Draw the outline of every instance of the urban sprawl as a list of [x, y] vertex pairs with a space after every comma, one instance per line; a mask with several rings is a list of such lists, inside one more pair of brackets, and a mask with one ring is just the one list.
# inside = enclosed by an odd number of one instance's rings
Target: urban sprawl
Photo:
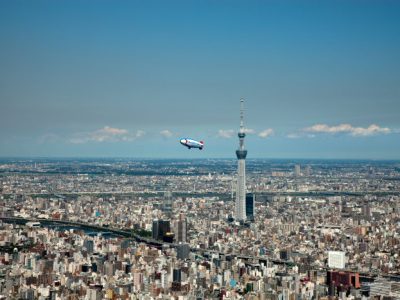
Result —
[[237, 176], [237, 161], [233, 159], [210, 160], [83, 160], [9, 159], [0, 161], [0, 299], [272, 299], [281, 300], [314, 299], [400, 299], [400, 166], [399, 162], [355, 161], [246, 160], [246, 220], [235, 219]]

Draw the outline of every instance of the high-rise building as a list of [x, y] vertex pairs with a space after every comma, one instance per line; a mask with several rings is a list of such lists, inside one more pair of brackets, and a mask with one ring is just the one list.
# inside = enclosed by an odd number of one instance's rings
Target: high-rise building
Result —
[[187, 242], [187, 220], [184, 214], [180, 214], [179, 218], [175, 223], [175, 229], [176, 241], [179, 242], [183, 242], [183, 243]]
[[329, 268], [344, 269], [345, 267], [345, 252], [341, 251], [328, 251], [328, 264]]
[[247, 193], [246, 196], [246, 218], [249, 220], [254, 220], [255, 206], [255, 195], [252, 193]]
[[238, 160], [238, 171], [237, 186], [235, 208], [235, 216], [237, 221], [246, 221], [246, 209], [245, 205], [246, 189], [245, 166], [245, 161], [247, 154], [247, 150], [244, 149], [244, 140], [245, 136], [244, 119], [243, 121], [244, 113], [244, 101], [245, 100], [241, 99], [240, 125], [239, 134], [238, 132], [239, 142], [239, 147], [236, 151], [236, 155]]
[[301, 175], [301, 168], [299, 164], [296, 164], [294, 169], [294, 173], [296, 177], [300, 177]]
[[154, 239], [158, 239], [158, 231], [159, 233], [158, 224], [158, 220], [153, 220], [152, 227], [152, 238]]
[[363, 202], [362, 207], [362, 215], [368, 220], [370, 218], [371, 214], [370, 205], [368, 201], [369, 200], [367, 200]]
[[327, 273], [327, 277], [326, 281], [328, 285], [329, 286], [333, 285], [335, 288], [339, 287], [342, 289], [346, 289], [350, 287], [353, 287], [357, 289], [361, 287], [359, 276], [359, 273], [355, 273], [346, 271], [328, 271]]
[[159, 235], [158, 239], [161, 240], [162, 240], [165, 235], [170, 232], [171, 232], [170, 223], [170, 221], [168, 220], [159, 220], [159, 224], [158, 228], [159, 232], [158, 231]]
[[159, 240], [163, 240], [164, 236], [171, 231], [170, 228], [170, 221], [168, 220], [153, 220], [152, 231], [152, 235], [153, 239]]
[[94, 251], [94, 241], [89, 239], [85, 239], [83, 245], [83, 247], [85, 247], [88, 253], [93, 253]]
[[371, 299], [400, 299], [400, 283], [395, 281], [388, 280], [387, 278], [379, 277], [374, 281], [374, 282], [369, 285], [370, 289], [370, 295]]
[[311, 176], [311, 166], [306, 166], [304, 172], [304, 176], [308, 176], [307, 177]]
[[182, 274], [181, 269], [173, 269], [173, 281], [176, 282], [181, 282], [182, 280]]
[[165, 191], [162, 207], [162, 209], [165, 214], [168, 218], [171, 218], [172, 214], [173, 207], [172, 200], [172, 192], [168, 191], [166, 193]]

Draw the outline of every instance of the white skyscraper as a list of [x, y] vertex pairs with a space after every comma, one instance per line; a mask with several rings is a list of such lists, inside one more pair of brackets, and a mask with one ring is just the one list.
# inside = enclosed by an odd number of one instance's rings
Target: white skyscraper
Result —
[[345, 252], [341, 251], [328, 251], [328, 264], [329, 268], [345, 269], [345, 261], [346, 260], [345, 256]]
[[236, 212], [235, 216], [237, 221], [246, 221], [246, 198], [245, 200], [246, 194], [246, 189], [245, 166], [245, 161], [247, 154], [247, 150], [244, 149], [244, 143], [245, 133], [243, 117], [244, 111], [244, 101], [245, 100], [241, 99], [240, 127], [238, 135], [239, 139], [239, 148], [236, 153], [238, 160], [238, 173], [237, 186], [235, 208]]

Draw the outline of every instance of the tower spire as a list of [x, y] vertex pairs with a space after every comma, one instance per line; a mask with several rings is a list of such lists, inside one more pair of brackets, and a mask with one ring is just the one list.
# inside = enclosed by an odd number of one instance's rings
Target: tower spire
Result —
[[244, 132], [244, 100], [242, 97], [240, 100], [240, 132]]

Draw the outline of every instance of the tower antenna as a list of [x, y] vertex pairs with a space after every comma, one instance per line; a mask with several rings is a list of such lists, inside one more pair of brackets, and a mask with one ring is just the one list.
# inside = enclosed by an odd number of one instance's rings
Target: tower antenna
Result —
[[242, 97], [240, 100], [240, 132], [244, 132], [244, 100]]

